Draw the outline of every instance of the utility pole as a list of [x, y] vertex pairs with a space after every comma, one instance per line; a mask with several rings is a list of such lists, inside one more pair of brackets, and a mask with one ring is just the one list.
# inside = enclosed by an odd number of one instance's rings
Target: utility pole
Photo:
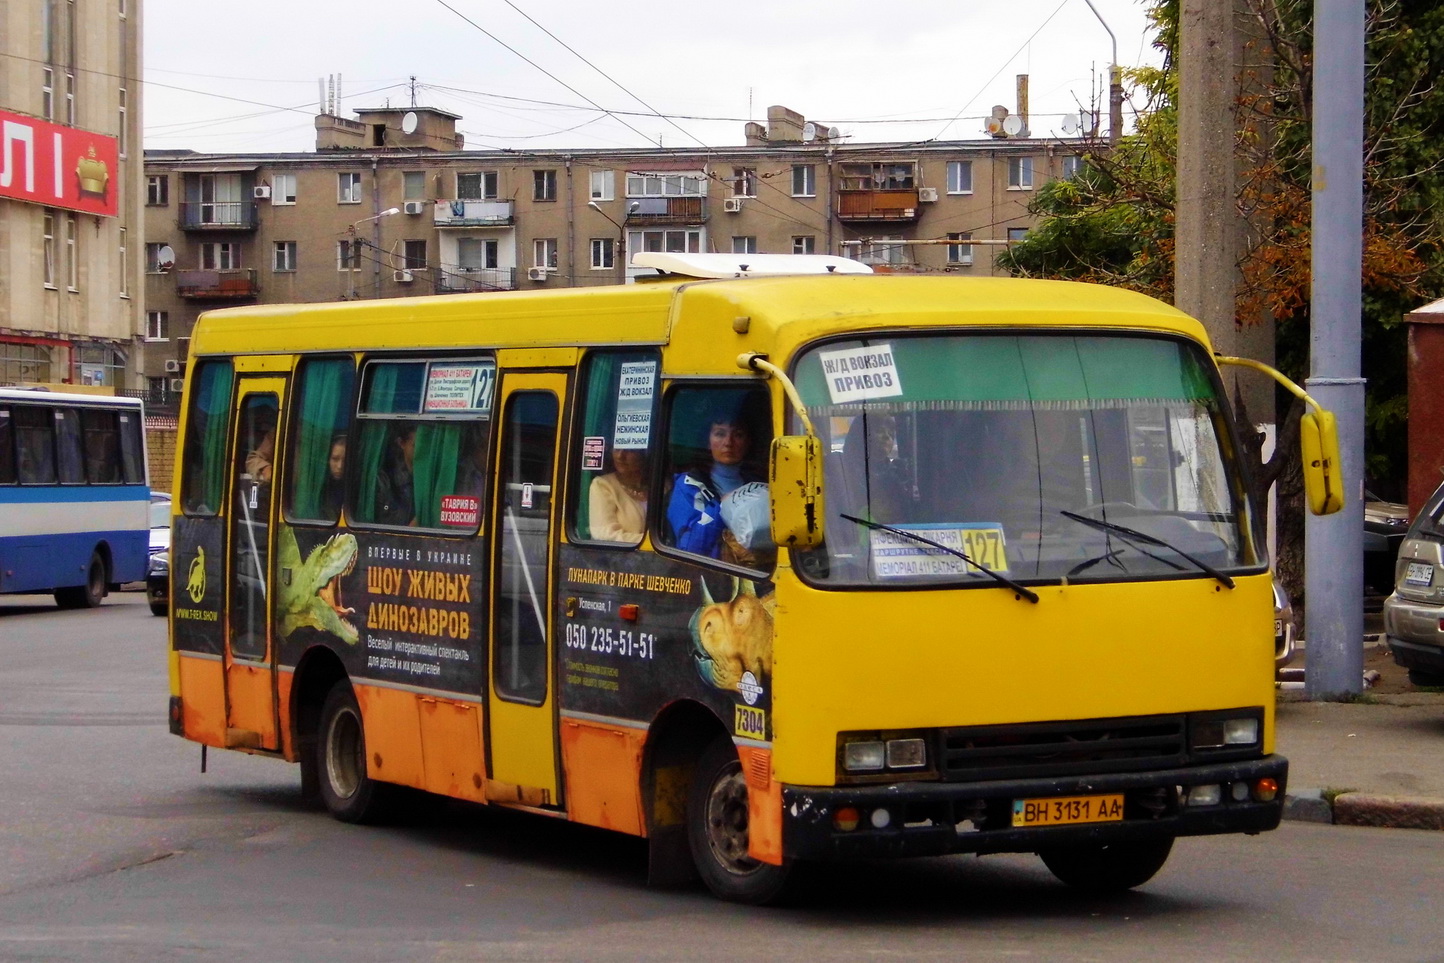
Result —
[[1362, 692], [1362, 511], [1364, 384], [1361, 373], [1361, 291], [1363, 211], [1363, 109], [1365, 70], [1365, 12], [1363, 0], [1314, 0], [1312, 232], [1311, 371], [1306, 390], [1336, 414], [1345, 500], [1343, 510], [1331, 516], [1309, 516], [1306, 520], [1306, 691], [1311, 699], [1341, 699]]
[[1122, 107], [1123, 97], [1121, 73], [1121, 67], [1119, 63], [1116, 37], [1091, 0], [1085, 0], [1090, 9], [1108, 34], [1112, 45], [1112, 56], [1109, 72], [1110, 87], [1109, 92], [1110, 115], [1109, 144], [1116, 147], [1121, 136], [1123, 126]]

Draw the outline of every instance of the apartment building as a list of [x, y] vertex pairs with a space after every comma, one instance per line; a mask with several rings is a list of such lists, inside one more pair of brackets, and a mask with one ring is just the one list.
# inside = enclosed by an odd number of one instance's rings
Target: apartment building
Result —
[[993, 274], [995, 253], [1032, 224], [1026, 207], [1036, 187], [1077, 170], [1078, 146], [1011, 137], [909, 145], [844, 143], [836, 131], [780, 106], [769, 109], [767, 124], [748, 123], [743, 147], [638, 150], [466, 151], [456, 128], [457, 116], [431, 107], [359, 110], [357, 119], [318, 115], [315, 153], [225, 155], [148, 150], [144, 169], [147, 374], [156, 393], [178, 390], [190, 331], [199, 312], [224, 305], [393, 297], [624, 283], [635, 274], [629, 255], [639, 251], [842, 254], [871, 263], [877, 270]]
[[125, 391], [144, 387], [142, 352], [141, 179], [140, 60], [141, 0], [8, 0], [0, 6], [0, 177], [0, 383], [45, 382], [111, 386]]

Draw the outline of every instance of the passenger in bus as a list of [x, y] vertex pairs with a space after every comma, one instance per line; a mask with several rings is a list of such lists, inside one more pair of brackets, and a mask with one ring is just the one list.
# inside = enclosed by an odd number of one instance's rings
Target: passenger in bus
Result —
[[[763, 525], [761, 531], [756, 521], [767, 513], [767, 493], [764, 473], [754, 450], [753, 431], [736, 410], [717, 410], [709, 420], [706, 462], [675, 477], [666, 515], [677, 548], [753, 568], [763, 567], [771, 556], [772, 546]], [[723, 519], [729, 502], [737, 507], [736, 516], [748, 519], [747, 531], [739, 533]]]
[[322, 495], [323, 506], [327, 518], [339, 519], [345, 496], [345, 484], [344, 477], [347, 440], [343, 433], [333, 436], [328, 457], [328, 469]]
[[268, 484], [271, 480], [275, 441], [274, 434], [274, 425], [264, 429], [258, 442], [247, 454], [245, 460], [245, 471], [255, 482]]
[[614, 449], [612, 453], [612, 462], [615, 470], [594, 479], [588, 490], [591, 537], [600, 540], [635, 544], [641, 541], [645, 527], [647, 503], [647, 456], [643, 449]]
[[400, 422], [394, 431], [377, 480], [375, 522], [394, 525], [413, 525], [415, 520], [413, 468], [417, 425]]

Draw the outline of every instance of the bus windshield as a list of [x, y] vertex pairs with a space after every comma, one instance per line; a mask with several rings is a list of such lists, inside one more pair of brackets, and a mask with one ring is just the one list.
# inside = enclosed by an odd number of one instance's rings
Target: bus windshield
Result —
[[801, 354], [793, 376], [825, 448], [825, 545], [801, 555], [798, 568], [812, 580], [839, 585], [912, 586], [946, 584], [997, 585], [985, 570], [1021, 581], [1090, 581], [1169, 577], [1206, 577], [1261, 564], [1251, 534], [1242, 484], [1228, 454], [1224, 410], [1208, 359], [1198, 346], [1180, 339], [1136, 335], [1000, 334], [877, 337], [829, 342]]

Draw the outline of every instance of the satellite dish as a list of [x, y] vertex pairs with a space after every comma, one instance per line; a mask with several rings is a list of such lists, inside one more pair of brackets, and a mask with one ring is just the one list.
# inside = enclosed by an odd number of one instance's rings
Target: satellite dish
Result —
[[817, 134], [817, 125], [812, 122], [805, 122], [802, 128], [802, 139], [807, 142], [815, 141]]
[[166, 272], [172, 269], [175, 264], [175, 253], [172, 247], [168, 245], [163, 245], [157, 253], [157, 269], [161, 272]]
[[401, 128], [404, 134], [413, 134], [416, 130], [418, 126], [418, 119], [417, 114], [413, 111], [409, 111], [403, 115], [401, 122]]
[[1021, 132], [1023, 124], [1021, 118], [1017, 115], [1010, 115], [1003, 120], [1002, 128], [1004, 132], [1009, 136], [1015, 136]]
[[839, 127], [835, 126], [828, 127], [828, 138], [831, 140], [837, 140], [841, 138], [842, 133]]
[[1062, 118], [1060, 124], [1060, 129], [1066, 134], [1072, 134], [1080, 128], [1081, 124], [1080, 118], [1075, 114], [1065, 114]]

